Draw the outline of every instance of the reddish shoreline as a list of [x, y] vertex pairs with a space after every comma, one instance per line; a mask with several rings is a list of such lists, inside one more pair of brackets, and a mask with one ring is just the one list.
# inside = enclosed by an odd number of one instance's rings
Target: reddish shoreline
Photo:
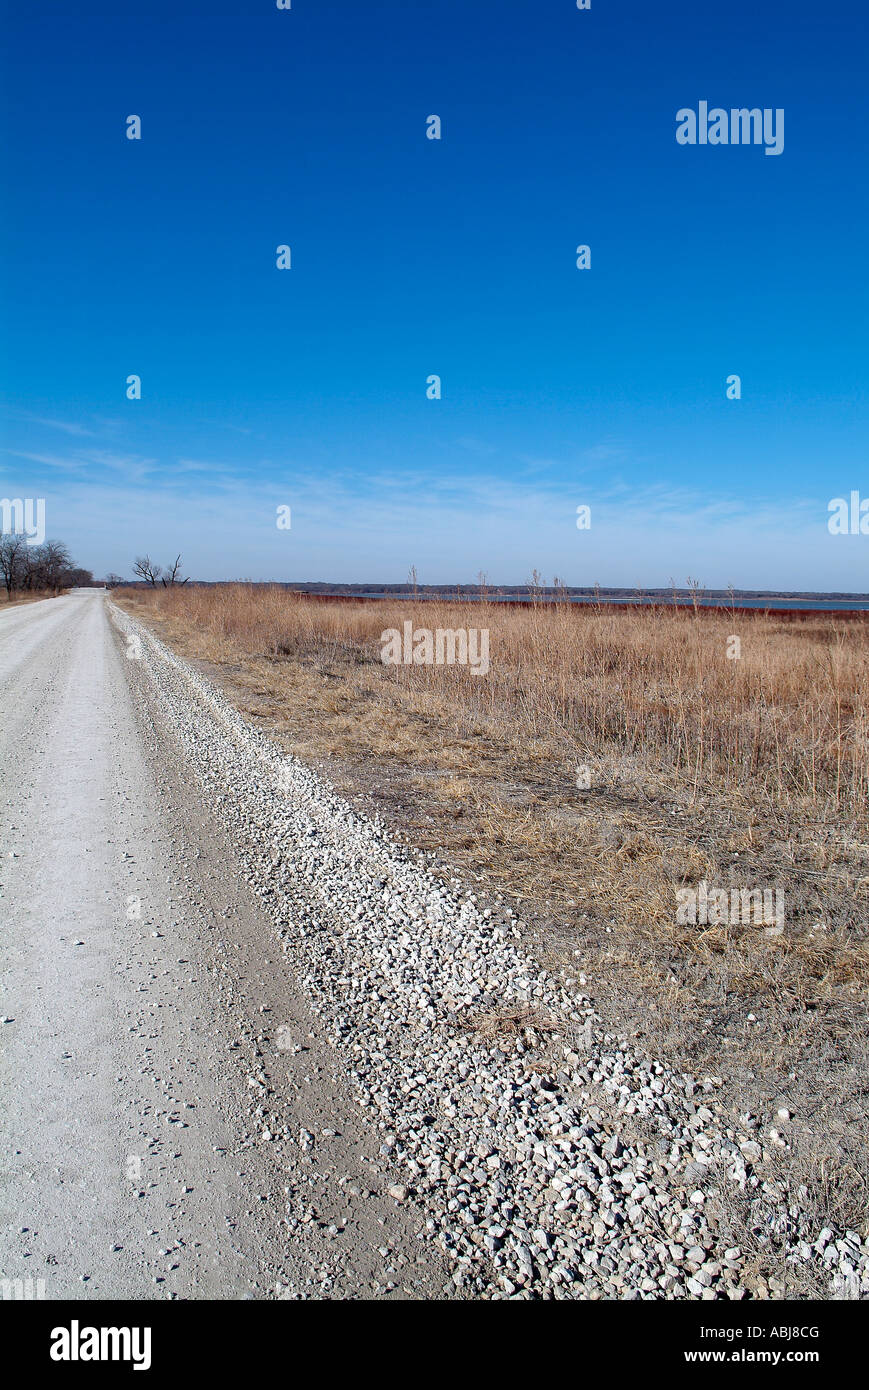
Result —
[[[577, 602], [546, 598], [535, 601], [528, 599], [498, 599], [494, 597], [489, 600], [492, 607], [523, 609], [534, 606], [552, 608], [566, 606], [577, 610], [592, 609], [599, 611], [673, 610], [696, 611], [691, 602], [631, 602], [586, 600]], [[750, 607], [702, 604], [697, 603], [696, 610], [698, 614], [731, 614], [735, 616], [773, 616], [787, 620], [802, 620], [819, 617], [832, 617], [851, 620], [869, 618], [869, 609], [863, 609]], [[386, 594], [381, 596], [342, 594], [332, 595], [290, 589], [286, 591], [310, 602], [331, 603], [359, 603], [414, 602], [408, 595]], [[462, 605], [481, 603], [480, 599], [469, 595], [418, 595], [417, 602], [435, 602]]]

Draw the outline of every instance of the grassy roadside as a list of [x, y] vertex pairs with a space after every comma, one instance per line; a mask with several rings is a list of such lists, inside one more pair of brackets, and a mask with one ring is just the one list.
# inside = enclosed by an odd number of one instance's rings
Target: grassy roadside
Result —
[[0, 600], [0, 612], [12, 607], [28, 603], [39, 602], [49, 598], [62, 596], [54, 591], [30, 591], [26, 592], [14, 591], [12, 595], [7, 595]]
[[[764, 615], [500, 608], [495, 604], [314, 602], [271, 588], [116, 591], [113, 597], [183, 654], [203, 664], [239, 708], [298, 756], [321, 767], [347, 798], [383, 817], [487, 894], [507, 898], [524, 919], [530, 944], [547, 964], [579, 973], [611, 1026], [685, 1071], [718, 1073], [734, 1110], [780, 1132], [771, 1154], [813, 1197], [820, 1218], [865, 1230], [868, 1164], [866, 1002], [869, 979], [866, 678], [869, 673], [869, 623], [818, 616], [798, 623]], [[484, 679], [457, 667], [383, 666], [379, 634], [408, 620], [421, 627], [489, 627], [492, 669]], [[675, 889], [704, 881], [722, 887], [780, 887], [786, 904], [784, 932], [772, 936], [753, 926], [677, 924]], [[732, 636], [741, 638], [740, 657], [726, 655]], [[784, 1126], [773, 1117], [783, 1107], [793, 1116]]]

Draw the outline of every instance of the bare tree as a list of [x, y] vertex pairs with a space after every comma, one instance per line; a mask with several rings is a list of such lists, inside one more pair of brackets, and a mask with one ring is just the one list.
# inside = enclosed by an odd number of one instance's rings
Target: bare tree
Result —
[[152, 565], [148, 555], [136, 558], [133, 565], [133, 573], [139, 576], [152, 587], [156, 587], [157, 581], [161, 574], [161, 567]]
[[171, 567], [167, 567], [161, 582], [164, 587], [174, 586], [176, 584], [183, 584], [188, 582], [187, 578], [182, 579], [180, 576], [181, 562], [180, 552]]
[[62, 542], [48, 540], [40, 548], [42, 555], [41, 563], [46, 587], [56, 594], [64, 587], [70, 587], [69, 575], [72, 568], [72, 560], [68, 549]]
[[11, 599], [12, 590], [21, 586], [27, 567], [27, 548], [23, 534], [0, 534], [0, 576], [7, 592], [7, 598]]
[[64, 542], [49, 540], [38, 546], [29, 545], [23, 534], [7, 534], [0, 537], [0, 575], [10, 597], [13, 589], [31, 592], [50, 591], [54, 596], [76, 585], [86, 585], [94, 582], [91, 572], [74, 565], [69, 551]]
[[112, 589], [124, 583], [123, 577], [113, 572], [109, 572], [105, 578], [105, 584], [108, 589]]

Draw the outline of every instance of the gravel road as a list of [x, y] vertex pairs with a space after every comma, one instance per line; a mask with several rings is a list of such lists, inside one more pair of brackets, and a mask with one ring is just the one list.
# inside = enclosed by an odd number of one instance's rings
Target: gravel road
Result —
[[[424, 857], [339, 799], [319, 775], [281, 752], [207, 681], [98, 590], [11, 609], [0, 615], [0, 698], [3, 767], [2, 874], [2, 1279], [43, 1281], [47, 1298], [734, 1298], [782, 1295], [788, 1272], [819, 1280], [832, 1297], [869, 1294], [869, 1248], [855, 1232], [817, 1230], [770, 1162], [777, 1137], [722, 1105], [720, 1078], [679, 1076], [605, 1032], [589, 998], [527, 957], [511, 912], [479, 903], [455, 881], [445, 885]], [[781, 1270], [758, 1283], [751, 1270], [774, 1243]], [[735, 1212], [750, 1213], [749, 1244]]]
[[[210, 816], [175, 744], [164, 737], [160, 692], [108, 621], [104, 594], [94, 591], [10, 609], [0, 617], [0, 701], [4, 779], [0, 884], [2, 924], [2, 1235], [0, 1275], [51, 1298], [381, 1297], [438, 1296], [448, 1275], [440, 1258], [415, 1238], [414, 1222], [384, 1192], [386, 1179], [367, 1162], [378, 1150], [349, 1092], [345, 1064], [329, 1045], [288, 967], [270, 922], [242, 876], [218, 814]], [[262, 1104], [269, 1107], [271, 1138], [263, 1140]], [[298, 1141], [303, 1128], [313, 1136], [308, 1151]]]

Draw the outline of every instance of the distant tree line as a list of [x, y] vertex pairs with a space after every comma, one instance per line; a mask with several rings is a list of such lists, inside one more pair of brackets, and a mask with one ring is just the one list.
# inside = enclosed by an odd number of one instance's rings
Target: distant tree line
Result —
[[93, 573], [75, 565], [67, 547], [62, 541], [49, 540], [39, 545], [29, 545], [26, 535], [15, 533], [3, 533], [0, 537], [0, 581], [6, 589], [7, 599], [11, 599], [13, 592], [20, 591], [47, 592], [55, 595], [74, 587], [94, 585]]

